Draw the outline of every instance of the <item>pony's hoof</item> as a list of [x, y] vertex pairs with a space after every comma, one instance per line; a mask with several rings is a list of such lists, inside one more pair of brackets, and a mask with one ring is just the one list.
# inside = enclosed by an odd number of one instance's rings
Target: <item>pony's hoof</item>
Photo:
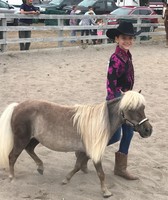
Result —
[[62, 185], [66, 185], [69, 181], [65, 178], [62, 182]]
[[108, 198], [114, 194], [110, 193], [112, 192], [106, 191], [103, 195], [104, 198]]
[[9, 177], [9, 181], [12, 182], [12, 181], [14, 177], [14, 176], [10, 174]]
[[39, 174], [43, 175], [43, 169], [38, 168], [37, 170]]
[[15, 179], [13, 175], [9, 175], [8, 183], [9, 182], [10, 183], [14, 183], [15, 181]]

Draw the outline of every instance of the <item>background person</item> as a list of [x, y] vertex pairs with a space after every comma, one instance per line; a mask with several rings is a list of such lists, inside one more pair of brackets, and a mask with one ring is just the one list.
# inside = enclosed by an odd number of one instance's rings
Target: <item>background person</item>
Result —
[[[97, 19], [96, 23], [98, 23], [96, 24], [101, 27], [106, 24], [103, 22], [103, 19]], [[104, 30], [102, 29], [98, 29], [97, 31], [97, 35], [100, 36], [102, 36], [104, 32]], [[101, 44], [102, 43], [102, 39], [98, 39], [97, 42], [97, 43]]]
[[92, 6], [88, 6], [88, 11], [84, 14], [87, 15], [91, 13], [89, 12], [92, 12], [94, 16], [95, 14], [95, 13]]
[[[91, 29], [90, 31], [90, 35], [95, 36], [97, 36], [97, 29]], [[97, 43], [97, 39], [92, 39], [93, 46], [94, 45]], [[96, 21], [93, 19], [93, 23], [91, 23], [92, 27], [94, 25], [97, 25]], [[92, 11], [91, 14], [92, 15], [93, 15]]]
[[[91, 8], [90, 10], [85, 13], [84, 15], [85, 17], [80, 21], [79, 25], [82, 26], [86, 26], [95, 25], [96, 24], [94, 19], [89, 17], [88, 15], [95, 15], [95, 14]], [[83, 29], [85, 30], [81, 30], [81, 36], [85, 36], [84, 35], [88, 36], [90, 33], [90, 29]], [[89, 42], [88, 38], [86, 41], [87, 45]], [[83, 44], [83, 42], [85, 41], [81, 40], [81, 44]]]
[[163, 7], [163, 11], [162, 18], [164, 19], [164, 23], [166, 35], [166, 46], [164, 46], [168, 48], [168, 5], [165, 1]]
[[[76, 19], [71, 18], [69, 21], [70, 26], [76, 26], [78, 22], [78, 20]], [[75, 4], [72, 8], [72, 10], [70, 14], [71, 15], [76, 15], [77, 6]], [[76, 30], [72, 30], [71, 32], [71, 36], [76, 36], [76, 32], [78, 32]], [[74, 43], [75, 41], [76, 40], [72, 40], [71, 43]]]
[[[39, 10], [32, 5], [33, 0], [23, 0], [23, 3], [20, 8], [20, 14], [40, 14]], [[31, 25], [33, 20], [31, 19], [20, 19], [18, 23], [19, 26], [29, 26]], [[19, 38], [31, 38], [31, 31], [19, 31]], [[30, 42], [25, 42], [27, 43], [20, 43], [20, 50], [29, 50], [30, 44]]]

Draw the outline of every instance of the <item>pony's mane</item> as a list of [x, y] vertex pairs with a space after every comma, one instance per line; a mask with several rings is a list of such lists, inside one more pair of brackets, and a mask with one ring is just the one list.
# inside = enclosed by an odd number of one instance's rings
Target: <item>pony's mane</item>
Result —
[[78, 133], [80, 134], [83, 141], [85, 147], [86, 153], [93, 161], [97, 163], [102, 157], [106, 147], [109, 140], [110, 130], [110, 125], [108, 112], [107, 103], [105, 102], [100, 104], [94, 105], [76, 105], [75, 108], [75, 112], [73, 120], [74, 126], [76, 123]]
[[120, 110], [131, 110], [129, 109], [134, 110], [139, 109], [141, 106], [146, 104], [145, 99], [142, 94], [138, 93], [140, 92], [131, 91], [127, 91], [127, 93], [126, 91], [121, 99], [120, 106], [120, 108], [119, 106]]

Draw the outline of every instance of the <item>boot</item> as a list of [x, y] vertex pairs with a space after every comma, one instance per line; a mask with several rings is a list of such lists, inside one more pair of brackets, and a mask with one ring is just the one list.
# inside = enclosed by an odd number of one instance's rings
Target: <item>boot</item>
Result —
[[116, 152], [115, 155], [115, 161], [114, 174], [122, 177], [128, 180], [135, 180], [139, 179], [139, 178], [128, 173], [127, 169], [126, 171], [127, 165], [127, 160], [128, 156], [125, 154], [120, 152]]

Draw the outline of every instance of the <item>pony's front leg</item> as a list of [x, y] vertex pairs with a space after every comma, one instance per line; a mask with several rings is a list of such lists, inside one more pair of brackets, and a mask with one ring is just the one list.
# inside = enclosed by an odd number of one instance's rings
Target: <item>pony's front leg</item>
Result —
[[76, 173], [81, 169], [83, 172], [84, 170], [83, 166], [86, 164], [87, 166], [87, 162], [89, 159], [89, 157], [87, 156], [85, 152], [78, 152], [78, 154], [76, 154], [77, 159], [76, 162], [74, 169], [66, 175], [66, 177], [62, 182], [62, 184], [67, 184], [75, 173]]
[[103, 193], [103, 197], [107, 198], [108, 197], [112, 196], [112, 194], [107, 188], [105, 182], [105, 175], [103, 170], [101, 161], [100, 161], [97, 163], [93, 162], [97, 172], [97, 174], [100, 180], [101, 185], [101, 189]]
[[70, 180], [74, 174], [80, 170], [80, 167], [77, 168], [76, 165], [73, 170], [68, 173], [65, 178], [62, 182], [62, 184], [67, 184]]

